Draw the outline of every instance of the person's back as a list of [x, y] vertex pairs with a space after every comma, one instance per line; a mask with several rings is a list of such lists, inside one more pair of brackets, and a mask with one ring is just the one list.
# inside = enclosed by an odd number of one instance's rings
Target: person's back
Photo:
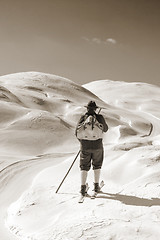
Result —
[[[94, 172], [94, 183], [95, 187], [94, 190], [98, 192], [99, 186], [100, 171], [103, 161], [103, 147], [102, 136], [103, 132], [107, 132], [108, 128], [108, 126], [105, 121], [104, 117], [100, 114], [98, 114], [94, 111], [98, 108], [95, 102], [91, 101], [90, 101], [87, 106], [87, 112], [83, 115], [81, 117], [79, 121], [78, 122], [76, 129], [76, 135], [78, 139], [80, 142], [80, 158], [81, 180], [81, 194], [85, 196], [86, 184], [87, 174], [90, 169], [92, 164]], [[91, 122], [85, 122], [85, 120], [91, 118]], [[86, 129], [90, 129], [87, 132]], [[83, 130], [84, 132], [86, 134], [83, 134]], [[87, 126], [89, 125], [90, 127]]]

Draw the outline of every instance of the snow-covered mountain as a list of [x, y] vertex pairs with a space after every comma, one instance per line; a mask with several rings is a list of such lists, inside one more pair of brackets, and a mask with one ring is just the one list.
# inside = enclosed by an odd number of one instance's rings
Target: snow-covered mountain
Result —
[[[28, 240], [63, 240], [112, 239], [116, 240], [125, 239], [146, 239], [157, 240], [157, 236], [160, 236], [159, 224], [160, 218], [160, 175], [159, 171], [160, 165], [160, 115], [159, 111], [160, 95], [160, 87], [143, 83], [130, 83], [106, 80], [95, 81], [81, 86], [65, 78], [49, 74], [32, 72], [7, 75], [0, 77], [0, 131], [1, 135], [0, 142], [0, 189], [1, 193], [0, 204], [0, 235], [3, 240], [13, 239]], [[77, 204], [78, 200], [80, 185], [79, 161], [76, 162], [66, 180], [57, 194], [55, 192], [60, 182], [66, 173], [79, 149], [79, 144], [74, 134], [75, 126], [81, 114], [85, 112], [85, 106], [90, 100], [94, 100], [102, 108], [101, 112], [109, 125], [109, 130], [104, 136], [104, 144], [105, 154], [102, 172], [102, 178], [105, 182], [103, 189], [104, 193], [99, 195], [94, 201], [86, 197], [84, 204]], [[89, 193], [92, 189], [93, 174], [91, 169], [88, 180], [90, 186]]]
[[[94, 99], [102, 103], [94, 94], [82, 87], [67, 79], [48, 74], [32, 72], [25, 73], [20, 73], [4, 76], [0, 78], [0, 102], [1, 112], [0, 123], [1, 133], [0, 148], [1, 152], [8, 152], [12, 155], [17, 155], [21, 154], [34, 155], [48, 152], [52, 152], [52, 147], [56, 146], [62, 150], [62, 145], [68, 140], [72, 141], [73, 137], [73, 129], [78, 118], [80, 109], [84, 109], [83, 105], [90, 100], [88, 99]], [[65, 150], [73, 151], [67, 147]], [[57, 140], [57, 134], [59, 140], [61, 144]]]

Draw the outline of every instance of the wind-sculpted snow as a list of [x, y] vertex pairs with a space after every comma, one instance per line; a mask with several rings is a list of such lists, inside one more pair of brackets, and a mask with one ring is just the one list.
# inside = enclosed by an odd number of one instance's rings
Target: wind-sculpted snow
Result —
[[[4, 88], [11, 94], [13, 94], [19, 98], [25, 106], [30, 108], [46, 110], [52, 112], [58, 111], [56, 112], [60, 113], [65, 108], [64, 103], [78, 103], [78, 105], [82, 106], [91, 98], [99, 99], [89, 91], [77, 84], [67, 79], [57, 76], [49, 74], [40, 73], [34, 72], [28, 72], [26, 73], [20, 73], [8, 75], [0, 77], [0, 85]], [[80, 104], [79, 102], [79, 98], [82, 98]], [[2, 89], [3, 93], [7, 92]]]
[[[76, 115], [73, 113], [78, 109], [82, 109], [84, 112], [84, 105], [91, 99], [97, 100], [102, 105], [106, 105], [101, 100], [89, 91], [82, 87], [67, 79], [49, 74], [38, 73], [34, 72], [29, 72], [27, 73], [20, 73], [8, 75], [0, 77], [0, 83], [2, 96], [7, 93], [7, 98], [3, 98], [3, 101], [0, 101], [1, 112], [0, 123], [1, 134], [0, 145], [0, 150], [14, 155], [17, 154], [34, 155], [46, 152], [52, 152], [52, 147], [62, 147], [66, 140], [74, 145], [74, 128], [80, 114]], [[69, 112], [74, 115], [75, 115], [74, 122], [68, 115]], [[66, 146], [65, 151], [68, 148], [68, 151], [73, 151], [67, 147]]]
[[[107, 240], [111, 239], [115, 240], [126, 239], [157, 240], [160, 236], [159, 224], [160, 220], [160, 139], [160, 115], [159, 111], [160, 95], [160, 87], [143, 83], [129, 83], [106, 80], [95, 81], [81, 86], [67, 79], [55, 75], [33, 72], [8, 75], [0, 77], [0, 131], [1, 135], [0, 142], [0, 189], [1, 193], [0, 204], [0, 237], [4, 240], [16, 239], [23, 240], [83, 240], [90, 239]], [[101, 112], [109, 125], [109, 130], [103, 138], [105, 154], [101, 177], [105, 183], [103, 190], [94, 201], [87, 197], [82, 205], [78, 203], [80, 184], [79, 158], [57, 194], [55, 192], [74, 159], [79, 149], [79, 143], [74, 134], [75, 126], [81, 114], [85, 112], [85, 107], [89, 100], [93, 100], [102, 108]], [[93, 173], [91, 170], [88, 177], [89, 193], [92, 194]]]

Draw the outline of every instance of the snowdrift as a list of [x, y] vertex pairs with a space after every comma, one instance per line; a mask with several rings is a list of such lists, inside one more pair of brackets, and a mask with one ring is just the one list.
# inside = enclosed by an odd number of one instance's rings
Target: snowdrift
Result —
[[[52, 146], [63, 149], [73, 150], [64, 146], [66, 141], [74, 144], [73, 137], [75, 124], [79, 117], [78, 110], [85, 107], [83, 107], [90, 99], [94, 99], [103, 104], [94, 94], [82, 87], [67, 79], [48, 74], [32, 72], [28, 72], [26, 73], [20, 73], [8, 75], [0, 77], [0, 101], [1, 112], [0, 123], [1, 135], [0, 146], [0, 150], [13, 155], [34, 155], [48, 152], [52, 152]], [[72, 118], [67, 116], [72, 114]], [[57, 141], [57, 137], [61, 143], [61, 144]]]
[[[8, 75], [0, 77], [0, 105], [1, 109], [0, 122], [1, 137], [0, 142], [0, 169], [1, 173], [0, 180], [1, 202], [0, 234], [3, 240], [14, 239], [47, 240], [52, 239], [61, 240], [112, 239], [116, 240], [125, 239], [147, 239], [156, 240], [160, 233], [158, 224], [160, 220], [160, 206], [159, 185], [160, 175], [159, 171], [160, 165], [160, 142], [159, 138], [160, 128], [160, 116], [159, 112], [160, 90], [157, 86], [143, 83], [129, 83], [106, 80], [95, 81], [81, 86], [67, 79], [55, 75], [33, 72]], [[80, 116], [85, 110], [85, 105], [91, 100], [95, 100], [98, 105], [103, 108], [102, 113], [109, 126], [109, 130], [104, 136], [104, 143], [105, 155], [101, 178], [106, 182], [102, 192], [94, 201], [86, 197], [84, 204], [77, 204], [78, 200], [80, 184], [79, 164], [77, 160], [65, 182], [57, 195], [55, 192], [64, 175], [70, 166], [79, 148], [79, 144], [74, 135], [75, 126]], [[90, 195], [92, 191], [93, 173], [91, 170], [88, 177]]]

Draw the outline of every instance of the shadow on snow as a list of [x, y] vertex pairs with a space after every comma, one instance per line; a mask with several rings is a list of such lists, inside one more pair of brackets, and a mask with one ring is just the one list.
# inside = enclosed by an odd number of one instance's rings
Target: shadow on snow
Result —
[[98, 198], [102, 198], [110, 200], [115, 200], [119, 201], [124, 204], [126, 205], [141, 206], [145, 206], [149, 207], [154, 206], [160, 206], [160, 199], [158, 198], [153, 198], [149, 199], [145, 198], [141, 198], [134, 196], [130, 196], [119, 194], [114, 194], [102, 192], [96, 197]]

